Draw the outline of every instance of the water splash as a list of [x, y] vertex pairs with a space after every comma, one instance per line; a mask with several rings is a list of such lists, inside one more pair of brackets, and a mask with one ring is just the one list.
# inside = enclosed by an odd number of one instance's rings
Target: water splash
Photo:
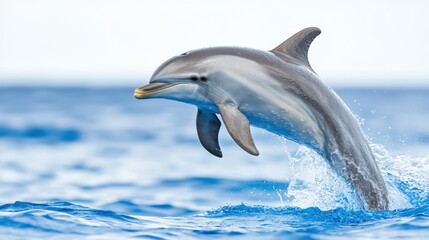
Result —
[[380, 168], [388, 186], [390, 202], [391, 202], [391, 209], [395, 209], [415, 207], [420, 207], [428, 203], [429, 193], [429, 180], [428, 176], [429, 170], [429, 157], [415, 157], [407, 155], [399, 155], [393, 156], [381, 145], [372, 144], [371, 147]]
[[290, 156], [288, 162], [292, 171], [292, 176], [288, 180], [290, 183], [285, 195], [285, 205], [295, 207], [303, 208], [316, 207], [322, 210], [329, 210], [338, 208], [342, 208], [352, 210], [362, 209], [353, 189], [349, 183], [335, 173], [335, 172], [329, 165], [325, 159], [312, 150], [304, 146], [300, 146], [294, 157]]
[[[359, 200], [351, 184], [337, 174], [322, 157], [312, 150], [304, 146], [300, 146], [294, 156], [288, 154], [289, 164], [292, 171], [292, 176], [288, 179], [289, 185], [281, 199], [283, 206], [287, 206], [303, 208], [316, 207], [322, 210], [330, 210], [340, 208], [355, 211], [363, 209], [362, 203]], [[371, 147], [387, 185], [389, 193], [390, 210], [411, 208], [414, 207], [421, 207], [429, 202], [429, 178], [426, 177], [429, 172], [429, 157], [415, 157], [404, 155], [393, 156], [381, 145], [371, 144]]]

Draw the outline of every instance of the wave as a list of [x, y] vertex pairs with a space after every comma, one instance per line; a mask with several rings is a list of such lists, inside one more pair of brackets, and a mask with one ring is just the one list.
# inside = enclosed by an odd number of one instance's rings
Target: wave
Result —
[[335, 224], [348, 225], [360, 224], [368, 222], [404, 217], [426, 218], [429, 217], [429, 206], [427, 205], [415, 208], [396, 210], [386, 210], [377, 212], [362, 210], [353, 211], [343, 208], [339, 208], [325, 211], [315, 207], [306, 208], [292, 207], [278, 207], [256, 206], [249, 206], [245, 204], [230, 206], [224, 206], [214, 210], [209, 211], [203, 214], [204, 216], [213, 217], [226, 217], [237, 216], [248, 217], [264, 215], [272, 215], [284, 217], [285, 220], [293, 218], [297, 223], [317, 223], [325, 225]]
[[[119, 142], [126, 141], [130, 142], [143, 141], [151, 141], [156, 140], [157, 136], [153, 132], [135, 129], [129, 129], [113, 131], [113, 130], [106, 131], [102, 128], [95, 128], [95, 129], [83, 126], [72, 126], [66, 127], [43, 125], [29, 125], [22, 127], [13, 127], [0, 123], [0, 140], [9, 141], [13, 143], [18, 142], [22, 142], [48, 144], [63, 144], [79, 142], [85, 140], [96, 140], [104, 142], [109, 141], [114, 141]], [[175, 139], [179, 142], [184, 142], [183, 139]], [[190, 141], [195, 142], [195, 138]]]
[[[5, 236], [9, 239], [37, 238], [58, 239], [80, 239], [84, 238], [109, 239], [140, 238], [146, 239], [215, 238], [223, 237], [228, 238], [233, 236], [242, 239], [267, 237], [275, 239], [289, 237], [310, 239], [325, 238], [367, 238], [372, 236], [395, 237], [408, 237], [417, 238], [421, 237], [419, 231], [426, 228], [425, 224], [429, 219], [429, 205], [407, 209], [375, 212], [361, 210], [353, 211], [348, 209], [340, 208], [325, 211], [315, 207], [305, 208], [287, 207], [250, 206], [245, 204], [226, 206], [199, 214], [181, 217], [124, 215], [113, 211], [96, 209], [65, 202], [38, 203], [24, 202], [16, 202], [0, 206], [0, 236]], [[134, 205], [128, 202], [119, 203], [115, 204]], [[156, 208], [169, 208], [174, 206], [159, 206]]]
[[14, 202], [16, 203], [7, 204], [0, 206], [0, 234], [8, 239], [27, 239], [28, 235], [32, 238], [39, 238], [49, 236], [49, 238], [58, 234], [67, 238], [74, 235], [92, 235], [97, 232], [111, 232], [115, 226], [124, 231], [133, 230], [133, 225], [137, 224], [138, 220], [130, 216], [119, 214], [112, 211], [95, 209], [73, 204], [68, 202], [37, 203], [25, 202]]
[[34, 140], [39, 142], [48, 143], [75, 142], [81, 140], [82, 134], [79, 130], [71, 128], [57, 128], [50, 126], [29, 126], [21, 129], [4, 126], [0, 126], [0, 139], [5, 139], [18, 141], [21, 140]]
[[102, 208], [105, 209], [114, 209], [117, 211], [128, 213], [132, 213], [133, 215], [146, 216], [166, 217], [169, 216], [187, 216], [197, 214], [198, 212], [192, 209], [187, 208], [170, 204], [138, 204], [130, 200], [119, 200], [103, 205]]

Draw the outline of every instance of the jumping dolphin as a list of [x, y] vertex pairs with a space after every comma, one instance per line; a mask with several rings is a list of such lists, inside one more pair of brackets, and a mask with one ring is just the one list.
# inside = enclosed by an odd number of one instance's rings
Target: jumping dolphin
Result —
[[163, 98], [192, 104], [198, 106], [197, 121], [197, 131], [200, 142], [205, 149], [217, 157], [223, 157], [218, 141], [218, 135], [221, 123], [216, 114], [220, 115], [230, 135], [241, 148], [253, 155], [259, 154], [250, 132], [250, 124], [262, 128], [293, 141], [310, 147], [327, 160], [339, 175], [350, 181], [366, 208], [372, 210], [383, 210], [388, 208], [388, 192], [372, 152], [356, 118], [342, 100], [322, 81], [310, 66], [307, 55], [310, 44], [321, 32], [319, 28], [311, 27], [300, 31], [269, 52], [247, 48], [233, 47], [215, 47], [190, 51], [174, 57], [163, 63], [154, 73], [148, 85], [135, 89], [134, 95], [136, 99]]

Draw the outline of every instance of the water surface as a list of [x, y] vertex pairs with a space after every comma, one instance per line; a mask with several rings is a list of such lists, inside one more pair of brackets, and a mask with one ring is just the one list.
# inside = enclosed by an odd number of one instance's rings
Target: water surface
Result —
[[311, 239], [402, 238], [423, 239], [429, 235], [429, 90], [339, 89], [339, 94], [359, 118], [387, 182], [390, 193], [391, 209], [387, 211], [371, 212], [365, 211], [348, 183], [336, 176], [323, 159], [310, 150], [259, 129], [251, 129], [261, 154], [258, 158], [248, 155], [235, 145], [223, 127], [220, 134], [220, 142], [224, 155], [221, 159], [212, 156], [201, 147], [196, 134], [195, 125], [196, 108], [185, 104], [164, 100], [137, 101], [132, 97], [133, 88], [10, 88], [0, 88], [0, 239], [272, 239]]

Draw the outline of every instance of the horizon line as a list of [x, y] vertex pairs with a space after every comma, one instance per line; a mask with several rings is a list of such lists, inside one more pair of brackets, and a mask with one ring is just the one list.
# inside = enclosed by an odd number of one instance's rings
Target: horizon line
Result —
[[[149, 81], [150, 77], [146, 76], [128, 76], [120, 77], [116, 76], [112, 77], [75, 77], [54, 77], [51, 76], [47, 77], [0, 77], [0, 87], [4, 88], [7, 87], [80, 87], [98, 87], [102, 88], [117, 87], [137, 87], [145, 84]], [[429, 77], [409, 78], [403, 78], [399, 77], [393, 78], [378, 78], [374, 77], [350, 78], [344, 78], [334, 77], [329, 80], [323, 79], [321, 80], [330, 87], [335, 88], [382, 88], [386, 89], [393, 88], [407, 88], [411, 89], [420, 88], [429, 88]]]

